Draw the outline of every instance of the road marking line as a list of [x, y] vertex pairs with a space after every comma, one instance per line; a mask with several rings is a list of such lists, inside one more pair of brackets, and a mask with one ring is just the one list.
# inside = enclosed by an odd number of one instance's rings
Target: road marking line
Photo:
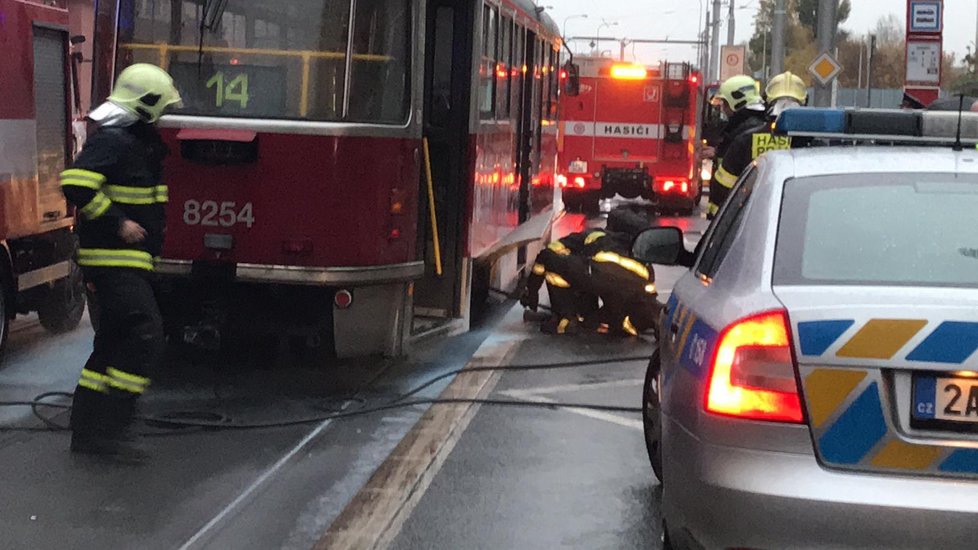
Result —
[[[570, 407], [557, 407], [563, 410], [594, 419], [607, 422], [629, 428], [640, 430], [644, 429], [642, 421], [632, 419], [606, 412], [593, 410]], [[499, 393], [513, 398], [531, 402], [548, 404], [557, 402], [556, 400], [546, 397], [538, 395], [534, 395], [520, 390], [514, 391], [503, 391]]]
[[[431, 406], [347, 506], [314, 547], [315, 550], [381, 550], [387, 548], [394, 540], [476, 414], [481, 405], [469, 404]], [[486, 397], [493, 389], [500, 376], [499, 371], [460, 373], [440, 394], [440, 398], [479, 399]], [[503, 366], [518, 344], [520, 339], [495, 337], [484, 342], [467, 366]]]
[[586, 391], [596, 389], [616, 388], [625, 387], [640, 386], [644, 384], [644, 380], [640, 379], [632, 379], [630, 380], [617, 380], [613, 381], [562, 385], [547, 387], [532, 388], [505, 390], [500, 392], [505, 395], [516, 398], [521, 398], [524, 396], [532, 396], [540, 394], [546, 394], [561, 393], [577, 391]]
[[[202, 541], [207, 536], [224, 520], [238, 511], [239, 506], [290, 461], [325, 430], [334, 421], [330, 419], [324, 421], [320, 424], [253, 482], [230, 503], [181, 546], [178, 550], [189, 550]], [[341, 410], [345, 410], [352, 402], [347, 401]]]

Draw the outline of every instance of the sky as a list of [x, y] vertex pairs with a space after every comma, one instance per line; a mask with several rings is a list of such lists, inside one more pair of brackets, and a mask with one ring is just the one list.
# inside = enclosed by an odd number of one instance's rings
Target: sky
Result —
[[[594, 36], [599, 32], [601, 37], [695, 40], [702, 26], [706, 10], [713, 5], [713, 0], [536, 0], [539, 6], [551, 6], [548, 12], [563, 30], [566, 21], [566, 36]], [[965, 55], [967, 45], [974, 45], [978, 16], [978, 0], [945, 0], [945, 51], [955, 52], [959, 60]], [[852, 14], [843, 27], [858, 35], [873, 29], [881, 16], [892, 13], [898, 16], [903, 23], [906, 19], [906, 0], [852, 0]], [[695, 47], [674, 45], [662, 46], [631, 46], [626, 52], [626, 59], [636, 58], [643, 63], [654, 64], [663, 59], [696, 61]], [[736, 9], [736, 43], [748, 40], [753, 33], [753, 20], [759, 0], [734, 0]], [[726, 23], [727, 7], [722, 9], [721, 43], [726, 44], [727, 30]], [[587, 51], [587, 42], [570, 42], [575, 51]], [[604, 48], [618, 52], [619, 45], [606, 42]], [[581, 14], [587, 14], [588, 18], [573, 17]], [[701, 1], [704, 16], [700, 17]]]

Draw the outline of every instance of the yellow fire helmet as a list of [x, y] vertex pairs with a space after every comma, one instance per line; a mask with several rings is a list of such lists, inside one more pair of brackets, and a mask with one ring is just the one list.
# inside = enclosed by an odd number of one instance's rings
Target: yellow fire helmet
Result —
[[728, 79], [722, 83], [712, 101], [716, 105], [723, 100], [734, 111], [738, 111], [746, 106], [762, 102], [762, 98], [758, 88], [758, 84], [752, 77], [745, 75], [738, 75]]
[[107, 100], [136, 114], [144, 121], [150, 123], [156, 123], [167, 108], [173, 106], [179, 106], [182, 101], [179, 93], [174, 84], [172, 77], [165, 71], [159, 67], [151, 64], [135, 64], [128, 67], [118, 75], [112, 93]]
[[797, 100], [800, 104], [804, 104], [807, 99], [807, 87], [802, 79], [798, 76], [790, 72], [784, 72], [773, 77], [768, 84], [766, 88], [766, 94], [769, 102], [784, 98], [791, 98]]

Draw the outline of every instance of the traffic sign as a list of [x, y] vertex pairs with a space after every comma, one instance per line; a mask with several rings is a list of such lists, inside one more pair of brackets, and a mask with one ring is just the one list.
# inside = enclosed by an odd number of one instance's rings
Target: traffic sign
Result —
[[815, 78], [824, 86], [829, 85], [832, 81], [842, 70], [841, 64], [828, 52], [825, 52], [816, 57], [812, 63], [808, 68], [809, 73]]
[[720, 82], [724, 81], [732, 77], [746, 73], [746, 46], [722, 46], [721, 53]]
[[942, 0], [911, 0], [910, 5], [908, 25], [910, 33], [941, 33], [943, 29]]

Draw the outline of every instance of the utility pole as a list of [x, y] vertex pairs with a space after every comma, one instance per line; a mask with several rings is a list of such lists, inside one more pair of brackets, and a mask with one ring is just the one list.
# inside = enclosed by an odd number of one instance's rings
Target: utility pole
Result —
[[720, 21], [719, 16], [721, 8], [721, 0], [714, 0], [713, 5], [713, 14], [711, 34], [711, 50], [710, 69], [708, 77], [711, 81], [719, 79], [720, 38], [720, 30], [719, 25]]
[[871, 34], [869, 38], [869, 46], [867, 70], [867, 108], [871, 108], [873, 61], [876, 43], [876, 35]]
[[735, 0], [729, 0], [729, 6], [727, 22], [727, 45], [730, 46], [734, 45], [735, 37]]
[[786, 21], [787, 17], [786, 8], [786, 0], [776, 0], [773, 18], [772, 33], [771, 72], [776, 75], [784, 72]]
[[[817, 42], [819, 53], [833, 52], [837, 28], [836, 21], [836, 13], [838, 0], [819, 0], [817, 19]], [[832, 102], [832, 92], [831, 85], [825, 87], [816, 81], [814, 97], [814, 106], [823, 107], [830, 107]]]
[[703, 42], [701, 60], [701, 70], [705, 71], [705, 80], [710, 82], [711, 57], [710, 52], [711, 48], [710, 35], [710, 29], [709, 25], [710, 21], [710, 11], [708, 8], [706, 12], [706, 17], [702, 31], [701, 38]]

